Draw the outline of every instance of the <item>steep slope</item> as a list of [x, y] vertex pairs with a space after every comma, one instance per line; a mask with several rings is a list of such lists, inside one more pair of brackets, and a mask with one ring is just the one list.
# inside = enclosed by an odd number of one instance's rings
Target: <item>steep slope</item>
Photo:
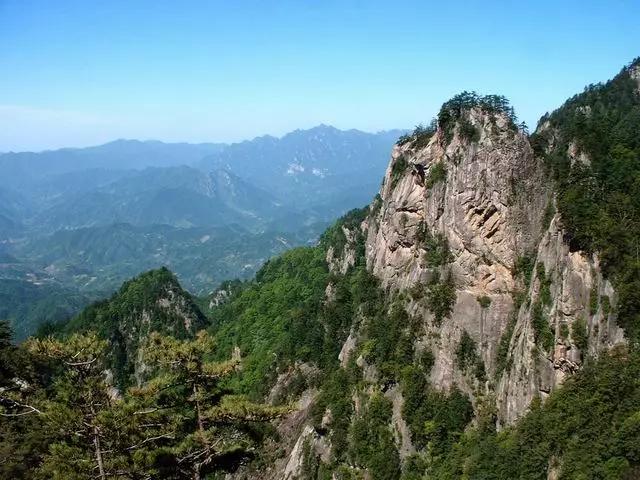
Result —
[[[368, 226], [368, 263], [386, 287], [397, 290], [408, 289], [412, 292], [408, 311], [424, 319], [425, 329], [423, 342], [436, 358], [430, 377], [432, 384], [444, 390], [456, 385], [476, 399], [489, 394], [498, 396], [499, 419], [508, 424], [523, 414], [534, 397], [547, 394], [580, 365], [587, 349], [593, 354], [624, 339], [612, 318], [603, 318], [601, 312], [589, 312], [589, 295], [614, 297], [610, 286], [602, 277], [597, 258], [570, 250], [559, 217], [553, 217], [552, 185], [546, 181], [543, 160], [535, 156], [526, 136], [517, 130], [506, 107], [491, 105], [492, 99], [462, 95], [442, 106], [438, 132], [421, 134], [396, 148], [384, 182], [380, 212]], [[456, 354], [463, 340], [477, 350], [481, 367], [474, 372]], [[567, 333], [581, 328], [587, 318], [589, 331], [603, 322], [599, 335], [583, 340]], [[444, 304], [431, 300], [448, 282], [451, 292]]]
[[605, 84], [591, 85], [582, 93], [568, 100], [561, 108], [542, 118], [532, 140], [538, 152], [545, 160], [556, 181], [558, 206], [571, 250], [597, 253], [604, 273], [613, 283], [620, 296], [619, 320], [631, 339], [640, 339], [638, 310], [640, 305], [638, 239], [640, 232], [640, 182], [640, 139], [638, 133], [640, 126], [640, 59], [636, 59], [613, 79]]
[[111, 353], [112, 367], [117, 385], [129, 385], [142, 375], [144, 368], [138, 357], [138, 345], [153, 331], [171, 335], [177, 338], [188, 338], [206, 326], [208, 322], [189, 293], [183, 290], [174, 275], [166, 267], [147, 272], [125, 283], [110, 299], [98, 302], [88, 307], [75, 317], [61, 326], [62, 333], [82, 332], [90, 330], [95, 331], [102, 337], [109, 340]]
[[[444, 105], [441, 115], [452, 109], [451, 118], [427, 139], [428, 132], [395, 148], [382, 192], [380, 213], [369, 222], [367, 250], [368, 263], [385, 286], [393, 290], [411, 290], [411, 299], [406, 309], [424, 322], [424, 338], [420, 342], [434, 354], [435, 363], [430, 376], [434, 385], [445, 390], [456, 384], [472, 395], [475, 389], [485, 392], [484, 379], [476, 378], [456, 363], [456, 350], [463, 336], [468, 335], [478, 348], [484, 370], [492, 377], [496, 371], [496, 354], [501, 336], [506, 329], [514, 307], [513, 295], [519, 285], [514, 271], [517, 259], [534, 248], [542, 230], [542, 218], [551, 194], [544, 185], [542, 162], [535, 157], [525, 135], [518, 131], [506, 111], [485, 104], [487, 100], [461, 96]], [[435, 304], [431, 298], [448, 284], [451, 292], [445, 303]]]

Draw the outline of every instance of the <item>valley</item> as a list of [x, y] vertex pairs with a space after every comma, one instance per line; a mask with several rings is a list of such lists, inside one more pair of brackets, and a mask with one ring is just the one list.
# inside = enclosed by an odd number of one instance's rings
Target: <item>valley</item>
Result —
[[[121, 140], [96, 147], [36, 153], [8, 153], [0, 156], [0, 167], [5, 173], [0, 181], [0, 285], [16, 301], [5, 305], [0, 316], [10, 320], [20, 339], [35, 331], [39, 322], [63, 320], [90, 301], [111, 293], [125, 280], [151, 268], [170, 267], [188, 290], [199, 296], [211, 292], [224, 280], [250, 278], [266, 260], [294, 246], [312, 244], [331, 221], [351, 208], [365, 204], [376, 192], [390, 146], [403, 131], [393, 131], [370, 134], [354, 130], [343, 131], [324, 125], [306, 131], [298, 130], [282, 137], [261, 137], [238, 144], [174, 144]], [[48, 315], [34, 315], [44, 304], [52, 308]], [[247, 162], [261, 167], [252, 169]]]

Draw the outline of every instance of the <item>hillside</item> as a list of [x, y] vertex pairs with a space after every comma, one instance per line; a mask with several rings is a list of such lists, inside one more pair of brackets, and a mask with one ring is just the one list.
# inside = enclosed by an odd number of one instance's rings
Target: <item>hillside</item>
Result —
[[150, 168], [127, 175], [109, 184], [51, 201], [49, 206], [31, 220], [34, 227], [45, 232], [109, 225], [116, 223], [128, 223], [135, 226], [166, 225], [183, 228], [237, 224], [244, 227], [255, 228], [268, 223], [271, 219], [287, 214], [287, 209], [281, 206], [274, 196], [242, 180], [238, 177], [224, 170], [218, 170], [208, 173], [186, 166], [161, 168]]
[[109, 299], [92, 304], [67, 322], [52, 327], [64, 334], [83, 332], [89, 330], [97, 332], [101, 338], [108, 340], [111, 354], [111, 366], [118, 385], [130, 385], [133, 381], [133, 377], [139, 376], [143, 367], [137, 360], [139, 344], [143, 343], [152, 331], [167, 334], [180, 339], [191, 337], [207, 325], [207, 321], [189, 293], [184, 291], [173, 274], [165, 268], [147, 272], [127, 282]]
[[[0, 279], [0, 318], [9, 322], [13, 329], [16, 340], [22, 340], [33, 334], [43, 324], [50, 322], [60, 322], [68, 319], [81, 311], [95, 296], [79, 293], [66, 288], [55, 282], [34, 282], [12, 279]], [[5, 262], [0, 258], [0, 264]]]

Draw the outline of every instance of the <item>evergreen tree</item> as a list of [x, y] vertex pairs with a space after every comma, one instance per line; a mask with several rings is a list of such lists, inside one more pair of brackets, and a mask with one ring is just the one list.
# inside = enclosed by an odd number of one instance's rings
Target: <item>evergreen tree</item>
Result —
[[200, 331], [194, 340], [180, 340], [153, 332], [144, 351], [144, 358], [157, 375], [138, 393], [147, 398], [151, 406], [149, 412], [163, 411], [170, 421], [172, 432], [165, 432], [163, 436], [174, 440], [168, 444], [164, 454], [174, 463], [176, 477], [199, 479], [209, 472], [232, 467], [249, 455], [254, 446], [252, 435], [252, 424], [272, 419], [284, 410], [251, 403], [241, 398], [228, 395], [221, 385], [222, 380], [239, 368], [239, 355], [226, 362], [216, 362], [208, 360], [215, 350], [215, 340], [205, 331]]
[[45, 428], [55, 433], [55, 439], [50, 445], [38, 470], [38, 477], [50, 479], [79, 479], [95, 477], [103, 480], [110, 476], [110, 453], [105, 453], [102, 443], [107, 432], [101, 427], [99, 417], [100, 412], [111, 407], [113, 399], [109, 395], [104, 373], [105, 357], [107, 342], [98, 338], [94, 333], [73, 335], [66, 341], [50, 338], [29, 340], [25, 348], [36, 357], [51, 360], [57, 369], [57, 374], [51, 386], [51, 394], [41, 402], [39, 413], [43, 415]]

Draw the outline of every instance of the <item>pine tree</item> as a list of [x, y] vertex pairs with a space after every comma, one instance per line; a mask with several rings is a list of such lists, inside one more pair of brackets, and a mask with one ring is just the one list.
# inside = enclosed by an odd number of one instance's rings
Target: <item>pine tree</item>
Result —
[[208, 359], [215, 349], [215, 340], [204, 331], [200, 331], [194, 340], [180, 340], [153, 332], [144, 351], [144, 360], [157, 375], [137, 392], [149, 400], [149, 412], [163, 412], [172, 422], [173, 433], [166, 431], [162, 434], [156, 431], [152, 433], [175, 439], [165, 451], [167, 458], [173, 456], [177, 478], [201, 479], [206, 473], [222, 469], [247, 457], [255, 445], [251, 437], [251, 423], [267, 421], [279, 415], [284, 410], [251, 403], [239, 397], [227, 395], [220, 382], [239, 368], [239, 356], [225, 362], [213, 362]]
[[37, 474], [41, 478], [56, 479], [97, 478], [104, 480], [109, 476], [110, 463], [102, 445], [103, 439], [106, 433], [101, 427], [99, 413], [112, 405], [112, 399], [108, 393], [108, 386], [105, 382], [104, 365], [107, 342], [90, 333], [85, 335], [75, 334], [65, 341], [52, 338], [29, 340], [26, 346], [27, 350], [37, 358], [50, 360], [56, 366], [57, 374], [51, 386], [52, 392], [48, 398], [42, 401], [39, 410], [44, 417], [45, 428], [56, 434], [55, 440], [51, 443]]

